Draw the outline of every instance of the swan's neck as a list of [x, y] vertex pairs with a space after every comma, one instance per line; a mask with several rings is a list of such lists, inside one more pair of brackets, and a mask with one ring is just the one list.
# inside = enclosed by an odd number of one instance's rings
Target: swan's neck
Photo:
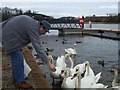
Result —
[[78, 88], [81, 88], [81, 74], [79, 70], [78, 75]]
[[69, 59], [71, 63], [71, 68], [70, 66], [71, 70], [74, 66], [74, 64], [72, 59], [69, 55]]
[[64, 73], [65, 73], [65, 74], [62, 85], [66, 87], [66, 81], [67, 79], [70, 75], [70, 69], [66, 69]]
[[50, 63], [54, 64], [54, 61], [52, 56], [50, 55], [48, 56]]
[[118, 85], [116, 84], [119, 83], [119, 78], [117, 69], [116, 71], [115, 69], [114, 74], [115, 74], [114, 79], [112, 83], [113, 87], [114, 86]]
[[64, 58], [65, 56], [65, 59], [71, 55], [68, 53], [66, 54], [65, 54]]
[[64, 77], [62, 85], [64, 89], [66, 87], [66, 83], [67, 77]]
[[118, 71], [116, 69], [114, 72], [115, 75], [114, 80], [116, 83], [118, 75]]
[[86, 73], [87, 71], [87, 76], [89, 76], [89, 68], [90, 66], [88, 62], [87, 64], [87, 68]]

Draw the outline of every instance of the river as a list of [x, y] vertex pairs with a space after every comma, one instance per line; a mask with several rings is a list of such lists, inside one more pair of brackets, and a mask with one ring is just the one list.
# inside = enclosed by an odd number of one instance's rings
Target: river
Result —
[[[80, 42], [81, 43], [77, 43], [77, 54], [75, 58], [75, 65], [76, 65], [85, 61], [88, 60], [90, 61], [90, 65], [93, 70], [95, 73], [96, 74], [100, 72], [102, 72], [102, 75], [99, 81], [99, 82], [109, 86], [110, 88], [114, 75], [111, 71], [110, 73], [110, 71], [112, 67], [118, 67], [118, 62], [119, 58], [118, 51], [118, 41], [116, 40], [105, 39], [97, 37], [87, 36], [75, 35], [57, 36], [58, 32], [56, 31], [50, 31], [50, 34], [45, 35], [40, 37], [42, 42], [44, 42], [43, 44], [44, 48], [48, 48], [53, 49], [53, 52], [48, 53], [55, 56], [59, 56], [64, 54], [65, 53], [64, 49], [66, 48], [73, 47], [76, 42]], [[49, 71], [46, 65], [40, 65], [40, 69], [41, 67], [48, 80], [50, 85], [51, 85], [52, 81], [52, 78], [50, 76]], [[103, 68], [99, 63], [98, 65], [98, 61], [102, 61], [100, 60], [104, 60], [105, 64], [105, 65]], [[60, 85], [59, 80], [56, 80], [55, 83], [55, 87], [60, 87]], [[65, 41], [66, 39], [65, 43], [62, 43], [64, 39]], [[115, 26], [117, 26], [116, 24]]]

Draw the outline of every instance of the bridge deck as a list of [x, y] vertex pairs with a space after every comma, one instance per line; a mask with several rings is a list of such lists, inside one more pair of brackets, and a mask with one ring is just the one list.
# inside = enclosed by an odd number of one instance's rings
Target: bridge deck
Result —
[[74, 29], [70, 28], [66, 28], [59, 30], [59, 35], [68, 35], [68, 34], [72, 35], [77, 34], [88, 35], [101, 37], [106, 38], [115, 39], [120, 40], [120, 30], [115, 30], [100, 28], [86, 28], [82, 29], [78, 28], [75, 29], [74, 27]]

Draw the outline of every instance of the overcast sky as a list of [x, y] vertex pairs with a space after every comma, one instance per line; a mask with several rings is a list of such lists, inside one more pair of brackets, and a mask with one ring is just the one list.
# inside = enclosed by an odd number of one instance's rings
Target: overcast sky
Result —
[[107, 13], [118, 13], [118, 4], [119, 0], [20, 0], [18, 3], [18, 0], [2, 0], [2, 2], [0, 4], [2, 7], [8, 6], [6, 7], [16, 8], [24, 10], [31, 10], [38, 11], [43, 14], [57, 18], [64, 16], [73, 16], [77, 17], [88, 16], [97, 15], [95, 16], [107, 15]]

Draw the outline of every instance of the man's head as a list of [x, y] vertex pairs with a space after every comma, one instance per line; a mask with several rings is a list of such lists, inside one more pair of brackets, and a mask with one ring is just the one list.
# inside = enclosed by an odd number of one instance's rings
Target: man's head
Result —
[[50, 23], [45, 20], [41, 20], [43, 21], [40, 21], [40, 33], [42, 34], [46, 34], [44, 33], [49, 32], [51, 26]]

